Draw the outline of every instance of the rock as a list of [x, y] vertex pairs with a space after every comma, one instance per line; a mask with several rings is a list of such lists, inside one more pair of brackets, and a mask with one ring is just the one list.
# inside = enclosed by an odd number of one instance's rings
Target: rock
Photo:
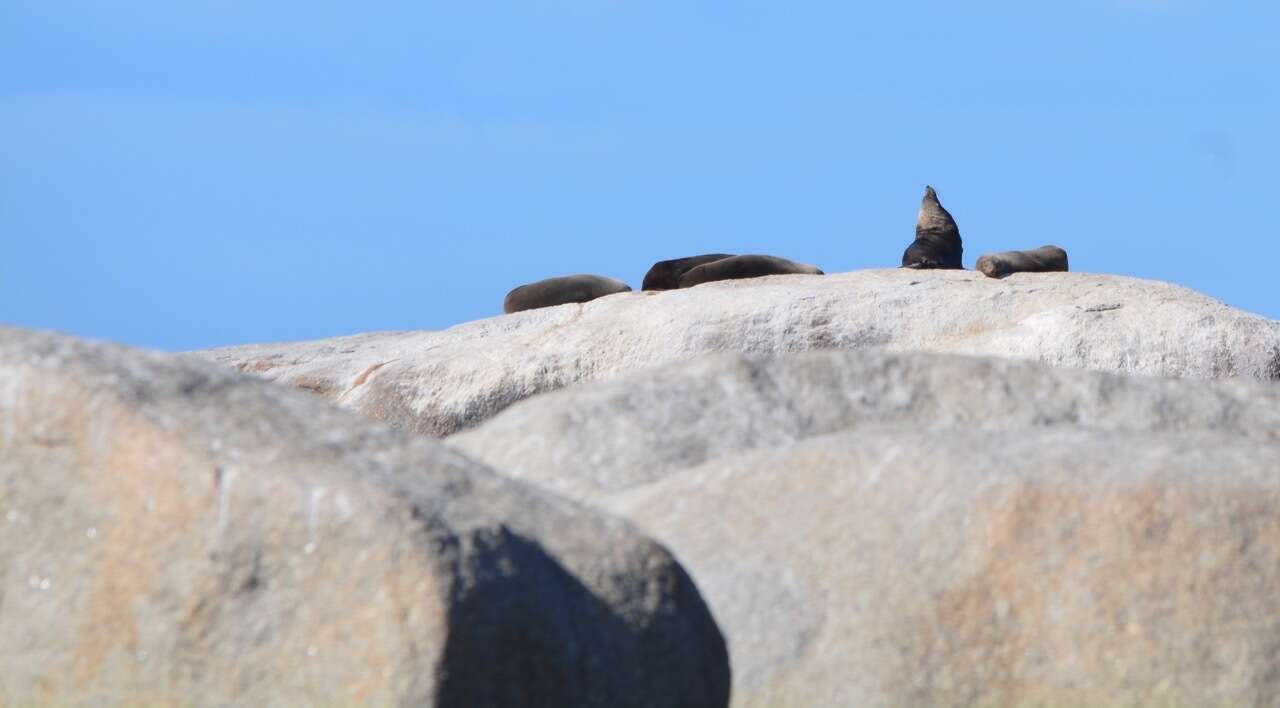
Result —
[[827, 351], [776, 358], [722, 354], [552, 393], [524, 402], [449, 442], [515, 476], [625, 516], [666, 543], [693, 574], [729, 642], [736, 706], [831, 705], [1261, 705], [1280, 695], [1280, 676], [1274, 670], [1280, 631], [1280, 386], [1239, 380], [1214, 382], [1128, 377], [1003, 360], [924, 354]]
[[507, 479], [437, 443], [374, 425], [307, 396], [203, 362], [0, 328], [0, 647], [0, 694], [17, 705], [551, 705], [725, 705], [729, 675], [723, 641], [694, 585], [669, 553], [624, 523]]
[[840, 433], [708, 463], [616, 499], [605, 505], [664, 537], [697, 579], [730, 643], [735, 706], [1238, 706], [1271, 704], [1280, 693], [1280, 592], [1280, 448], [1222, 433], [1125, 434], [1065, 428], [932, 436], [901, 428]]
[[375, 333], [311, 342], [243, 346], [199, 352], [199, 356], [310, 391], [369, 416], [415, 432], [441, 437], [478, 424], [516, 401], [581, 381], [604, 380], [623, 373], [718, 351], [773, 354], [819, 349], [854, 349], [877, 346], [891, 349], [998, 355], [1095, 370], [1195, 378], [1242, 377], [1280, 381], [1280, 322], [1236, 310], [1202, 295], [1170, 284], [1121, 277], [1075, 273], [1017, 274], [997, 281], [969, 271], [864, 270], [818, 278], [782, 276], [710, 283], [686, 290], [619, 294], [581, 305], [567, 305], [468, 323], [444, 331]]
[[1123, 376], [993, 358], [866, 350], [811, 352], [779, 358], [724, 353], [626, 375], [612, 381], [572, 387], [518, 403], [481, 426], [448, 438], [455, 448], [510, 475], [592, 502], [600, 492], [615, 492], [654, 482], [673, 472], [755, 448], [775, 447], [830, 433], [890, 422], [922, 431], [970, 430], [1003, 431], [1063, 424], [1118, 431], [1220, 431], [1263, 442], [1280, 442], [1280, 386], [1243, 381], [1197, 381]]

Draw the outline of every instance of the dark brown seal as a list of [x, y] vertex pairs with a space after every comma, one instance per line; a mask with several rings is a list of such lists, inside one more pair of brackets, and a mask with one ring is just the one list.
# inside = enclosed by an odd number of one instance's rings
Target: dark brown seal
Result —
[[752, 278], [770, 275], [791, 274], [803, 274], [822, 275], [823, 271], [816, 267], [773, 256], [761, 255], [740, 255], [717, 260], [691, 268], [679, 278], [679, 288], [688, 288], [702, 283], [723, 280]]
[[504, 312], [509, 313], [570, 303], [582, 303], [610, 294], [630, 291], [631, 289], [626, 283], [603, 276], [581, 274], [544, 279], [540, 281], [519, 286], [508, 293], [504, 301]]
[[923, 269], [962, 269], [962, 243], [958, 226], [948, 211], [941, 205], [933, 188], [927, 185], [917, 219], [915, 240], [904, 252], [901, 267]]
[[644, 277], [642, 284], [642, 290], [667, 290], [679, 288], [679, 278], [689, 270], [700, 265], [731, 257], [734, 254], [721, 254], [717, 253], [694, 256], [657, 262], [649, 270]]
[[1018, 272], [1068, 272], [1068, 255], [1062, 248], [1052, 245], [1046, 245], [1030, 251], [1011, 251], [982, 255], [975, 264], [975, 269], [992, 278], [1000, 278]]

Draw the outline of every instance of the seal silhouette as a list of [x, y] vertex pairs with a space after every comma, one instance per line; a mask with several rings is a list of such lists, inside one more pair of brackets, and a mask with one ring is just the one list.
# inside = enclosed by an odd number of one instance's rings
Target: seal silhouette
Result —
[[822, 275], [823, 271], [814, 266], [800, 263], [774, 256], [762, 255], [740, 255], [721, 259], [699, 265], [690, 269], [679, 278], [679, 288], [686, 288], [703, 283], [722, 280], [754, 278], [768, 275], [791, 274], [803, 274]]
[[975, 269], [992, 278], [1000, 278], [1018, 272], [1068, 272], [1068, 257], [1066, 251], [1054, 245], [1046, 245], [1029, 251], [1011, 251], [982, 255], [975, 264]]
[[649, 270], [644, 277], [642, 284], [642, 291], [675, 289], [679, 287], [679, 278], [689, 270], [700, 265], [731, 257], [734, 254], [713, 253], [656, 262]]
[[582, 303], [610, 294], [632, 291], [627, 284], [612, 278], [597, 275], [580, 274], [549, 278], [516, 287], [507, 294], [504, 300], [504, 312], [509, 313], [570, 303]]
[[926, 186], [917, 220], [915, 241], [907, 248], [902, 257], [902, 267], [921, 269], [962, 269], [962, 243], [959, 229], [950, 213], [940, 203], [932, 186]]

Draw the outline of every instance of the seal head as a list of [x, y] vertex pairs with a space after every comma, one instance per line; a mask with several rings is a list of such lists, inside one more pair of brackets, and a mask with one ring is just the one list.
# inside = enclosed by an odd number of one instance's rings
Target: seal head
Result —
[[649, 270], [643, 279], [642, 291], [675, 289], [679, 287], [679, 278], [689, 270], [700, 265], [731, 257], [734, 254], [714, 253], [656, 262]]
[[1068, 272], [1068, 257], [1066, 251], [1054, 245], [1046, 245], [1030, 251], [1011, 251], [982, 255], [975, 264], [975, 269], [992, 278], [1001, 278], [1017, 272]]
[[822, 275], [823, 271], [817, 267], [774, 256], [762, 255], [738, 255], [702, 264], [690, 269], [679, 278], [679, 285], [682, 289], [703, 283], [724, 280], [752, 278], [771, 275], [798, 274]]

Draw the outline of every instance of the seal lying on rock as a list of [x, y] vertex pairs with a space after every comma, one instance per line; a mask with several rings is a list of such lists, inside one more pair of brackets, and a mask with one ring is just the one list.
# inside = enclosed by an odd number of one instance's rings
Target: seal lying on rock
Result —
[[509, 292], [504, 299], [504, 312], [509, 313], [570, 303], [582, 303], [610, 294], [632, 291], [627, 284], [611, 278], [594, 275], [581, 274], [550, 278], [519, 286]]
[[915, 240], [903, 254], [902, 267], [922, 269], [962, 269], [962, 243], [958, 227], [949, 212], [942, 207], [933, 188], [927, 185], [918, 215]]
[[1068, 271], [1068, 259], [1066, 251], [1054, 245], [1046, 245], [1030, 251], [1010, 251], [984, 255], [977, 260], [974, 268], [991, 278], [1000, 278], [1018, 272], [1050, 272], [1055, 271], [1064, 272]]
[[644, 277], [642, 284], [642, 290], [666, 290], [679, 288], [679, 278], [689, 270], [700, 265], [731, 257], [734, 255], [717, 253], [694, 256], [657, 262], [649, 270]]
[[773, 256], [761, 255], [740, 255], [720, 259], [691, 268], [680, 277], [678, 283], [680, 288], [688, 288], [702, 283], [723, 280], [752, 278], [770, 275], [789, 274], [803, 274], [822, 275], [823, 271], [816, 267]]

